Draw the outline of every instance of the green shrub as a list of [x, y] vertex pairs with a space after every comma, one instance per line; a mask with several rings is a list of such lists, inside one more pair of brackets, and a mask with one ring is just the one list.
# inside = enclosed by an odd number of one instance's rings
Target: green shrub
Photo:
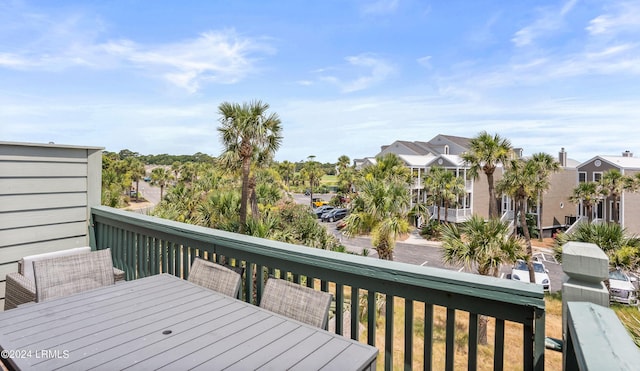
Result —
[[423, 224], [420, 233], [424, 238], [432, 240], [438, 240], [442, 237], [441, 225], [438, 221], [433, 219], [429, 219], [426, 223]]

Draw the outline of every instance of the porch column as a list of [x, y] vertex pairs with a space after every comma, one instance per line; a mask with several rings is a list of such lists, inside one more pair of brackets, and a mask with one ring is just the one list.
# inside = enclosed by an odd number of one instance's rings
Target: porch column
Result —
[[[563, 339], [566, 345], [567, 337], [567, 328], [568, 302], [590, 302], [605, 307], [609, 307], [609, 291], [603, 281], [608, 278], [608, 265], [609, 261], [607, 256], [600, 247], [592, 243], [572, 242], [568, 242], [562, 248], [562, 264], [565, 275], [562, 286], [562, 301]], [[566, 361], [567, 351], [567, 347], [563, 347], [563, 365]]]

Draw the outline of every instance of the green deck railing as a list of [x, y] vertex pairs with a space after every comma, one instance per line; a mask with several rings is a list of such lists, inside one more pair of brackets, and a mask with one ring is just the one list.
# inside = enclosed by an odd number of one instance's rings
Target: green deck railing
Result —
[[640, 363], [640, 350], [633, 341], [613, 310], [599, 305], [587, 302], [567, 302], [567, 321], [566, 340], [564, 344], [564, 361], [563, 370], [612, 370], [627, 371], [638, 370]]
[[[436, 353], [444, 359], [443, 367], [448, 370], [460, 367], [460, 357], [466, 357], [462, 362], [468, 369], [486, 368], [487, 352], [492, 358], [490, 368], [498, 370], [515, 366], [504, 364], [505, 354], [520, 353], [520, 365], [515, 367], [527, 370], [540, 370], [544, 369], [545, 307], [542, 288], [520, 282], [382, 260], [295, 245], [181, 223], [101, 206], [92, 208], [92, 246], [97, 249], [111, 248], [115, 266], [125, 271], [128, 280], [161, 273], [168, 273], [186, 278], [192, 261], [197, 256], [243, 266], [245, 270], [243, 299], [249, 302], [258, 302], [267, 275], [286, 276], [297, 282], [332, 292], [335, 299], [335, 333], [343, 334], [344, 313], [349, 310], [351, 319], [347, 323], [352, 339], [360, 340], [360, 333], [366, 333], [366, 342], [382, 349], [379, 359], [385, 369], [412, 369], [421, 363], [426, 371], [435, 366], [433, 360]], [[480, 327], [478, 323], [481, 316], [487, 316], [494, 331], [490, 345], [478, 345], [477, 338]], [[505, 341], [505, 329], [515, 327], [520, 340]], [[404, 308], [404, 316], [393, 316], [396, 308], [401, 313], [399, 302]], [[417, 351], [416, 339], [422, 339], [423, 346]], [[380, 315], [379, 296], [385, 300]], [[446, 313], [442, 324], [436, 313]], [[397, 329], [398, 317], [402, 323]]]

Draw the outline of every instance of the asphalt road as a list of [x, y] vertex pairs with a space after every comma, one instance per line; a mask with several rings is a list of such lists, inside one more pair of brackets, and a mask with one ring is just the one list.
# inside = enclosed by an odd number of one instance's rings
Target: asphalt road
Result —
[[140, 181], [139, 184], [140, 189], [140, 193], [146, 200], [155, 205], [157, 205], [160, 201], [160, 187], [153, 186], [148, 182]]
[[[439, 242], [425, 240], [414, 232], [406, 242], [397, 241], [394, 251], [394, 261], [417, 265], [426, 266], [461, 271], [470, 271], [462, 267], [456, 267], [445, 265], [442, 261], [442, 251]], [[371, 244], [370, 239], [366, 237], [359, 237], [349, 238], [343, 235], [336, 227], [337, 222], [330, 223], [317, 220], [327, 228], [328, 232], [336, 236], [341, 242], [350, 252], [359, 253], [366, 249], [368, 250], [368, 256], [372, 258], [377, 258], [377, 255]], [[549, 250], [541, 248], [534, 248], [534, 257], [537, 257], [539, 261], [543, 262], [548, 271], [550, 282], [550, 291], [555, 292], [560, 290], [564, 274], [561, 265], [556, 262], [552, 254]], [[294, 199], [297, 203], [309, 205], [310, 201], [310, 197], [302, 194], [293, 194]], [[511, 274], [511, 265], [503, 266], [500, 271], [500, 277], [507, 279]], [[314, 194], [314, 197], [320, 197], [327, 200], [331, 199], [331, 194]]]

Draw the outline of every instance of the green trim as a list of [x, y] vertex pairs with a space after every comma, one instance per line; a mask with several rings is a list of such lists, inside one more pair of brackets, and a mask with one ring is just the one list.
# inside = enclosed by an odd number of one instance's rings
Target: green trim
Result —
[[[431, 321], [425, 323], [425, 334], [432, 334], [433, 305], [446, 306], [449, 316], [453, 317], [456, 310], [493, 317], [500, 323], [507, 321], [522, 323], [526, 328], [536, 329], [534, 338], [526, 338], [526, 354], [534, 355], [525, 361], [524, 369], [538, 368], [539, 362], [544, 362], [544, 330], [544, 311], [545, 305], [542, 287], [515, 281], [389, 261], [301, 246], [166, 220], [103, 206], [91, 208], [97, 249], [113, 248], [115, 266], [126, 271], [129, 280], [157, 273], [158, 269], [185, 278], [194, 255], [206, 253], [215, 255], [217, 260], [221, 255], [245, 264], [245, 301], [261, 300], [261, 284], [254, 293], [251, 277], [256, 266], [262, 273], [262, 267], [299, 279], [319, 279], [327, 289], [326, 282], [334, 283], [338, 288], [348, 286], [365, 291], [368, 297], [367, 310], [367, 342], [375, 346], [376, 314], [376, 292], [389, 298], [398, 297], [406, 300], [425, 303], [425, 313]], [[386, 322], [390, 322], [393, 303], [387, 302]], [[389, 341], [394, 326], [387, 323], [385, 339]], [[390, 368], [391, 350], [386, 348], [385, 365]], [[431, 356], [430, 341], [425, 341], [425, 357]], [[340, 302], [335, 309], [343, 309], [343, 294], [336, 297]], [[338, 333], [343, 332], [341, 315], [339, 315], [340, 324], [335, 327]], [[352, 298], [352, 303], [358, 303], [359, 298]], [[451, 331], [453, 322], [446, 324]], [[413, 344], [404, 344], [406, 349]], [[357, 325], [352, 321], [352, 329]], [[497, 355], [505, 350], [499, 349]]]

